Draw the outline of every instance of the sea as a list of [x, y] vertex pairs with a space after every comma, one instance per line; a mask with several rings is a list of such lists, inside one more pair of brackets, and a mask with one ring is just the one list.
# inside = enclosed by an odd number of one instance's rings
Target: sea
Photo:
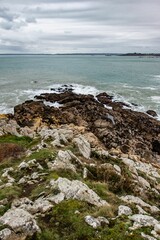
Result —
[[91, 94], [95, 95], [101, 92], [106, 92], [114, 97], [114, 101], [122, 101], [130, 104], [132, 110], [144, 112], [151, 109], [157, 111], [159, 121], [160, 119], [160, 58], [152, 57], [124, 56], [87, 55], [0, 55], [0, 113], [13, 113], [15, 104], [17, 105], [29, 99], [34, 99], [34, 96], [46, 92], [53, 92], [53, 87], [55, 90], [64, 85], [72, 85], [74, 92], [82, 94]]

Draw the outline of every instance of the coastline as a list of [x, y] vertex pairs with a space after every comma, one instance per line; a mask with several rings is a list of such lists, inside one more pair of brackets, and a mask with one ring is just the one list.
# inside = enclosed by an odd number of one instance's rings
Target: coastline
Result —
[[133, 111], [129, 109], [126, 103], [114, 101], [113, 97], [104, 92], [94, 96], [90, 94], [75, 94], [71, 86], [66, 85], [58, 89], [59, 93], [54, 92], [37, 95], [34, 100], [29, 100], [14, 107], [14, 114], [6, 114], [0, 116], [0, 206], [0, 236], [3, 240], [16, 239], [34, 240], [67, 239], [75, 240], [76, 239], [96, 240], [124, 239], [141, 240], [150, 238], [159, 240], [160, 234], [159, 204], [160, 186], [160, 122], [147, 114]]

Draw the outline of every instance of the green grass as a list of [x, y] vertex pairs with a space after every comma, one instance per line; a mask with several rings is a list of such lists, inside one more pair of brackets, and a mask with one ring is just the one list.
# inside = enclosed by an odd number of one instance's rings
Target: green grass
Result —
[[16, 143], [24, 147], [26, 147], [31, 144], [32, 140], [30, 137], [24, 137], [26, 136], [19, 137], [12, 135], [3, 135], [5, 136], [0, 136], [0, 143]]
[[11, 187], [6, 187], [0, 190], [0, 200], [5, 199], [3, 198], [13, 199], [19, 197], [21, 193], [22, 189], [20, 187], [16, 186], [9, 186]]
[[40, 150], [36, 152], [36, 151], [31, 154], [26, 160], [36, 159], [37, 160], [43, 160], [47, 159], [52, 160], [56, 157], [56, 151], [53, 149], [42, 149]]

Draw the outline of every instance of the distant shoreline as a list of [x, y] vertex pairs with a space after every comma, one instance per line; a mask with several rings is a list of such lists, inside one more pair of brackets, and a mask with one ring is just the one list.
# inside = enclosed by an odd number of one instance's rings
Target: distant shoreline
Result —
[[36, 56], [43, 56], [41, 55], [48, 56], [48, 55], [55, 56], [130, 56], [137, 57], [135, 56], [140, 57], [160, 57], [160, 53], [57, 53], [53, 54], [41, 53], [13, 53], [15, 54], [11, 53], [0, 53], [0, 56], [16, 56], [14, 55], [22, 56], [26, 55], [31, 56], [31, 55]]

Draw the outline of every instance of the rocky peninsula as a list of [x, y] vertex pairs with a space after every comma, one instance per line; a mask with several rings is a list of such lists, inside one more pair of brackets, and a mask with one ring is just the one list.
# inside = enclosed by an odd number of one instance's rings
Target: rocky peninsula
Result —
[[100, 240], [130, 240], [137, 240], [146, 239], [151, 240], [160, 239], [160, 122], [156, 118], [156, 113], [150, 110], [146, 113], [138, 112], [131, 110], [130, 106], [122, 102], [115, 101], [106, 93], [101, 93], [96, 96], [79, 94], [73, 92], [72, 86], [66, 86], [57, 93], [47, 93], [36, 96], [34, 100], [29, 100], [14, 107], [14, 114], [0, 115], [0, 240], [7, 240]]

